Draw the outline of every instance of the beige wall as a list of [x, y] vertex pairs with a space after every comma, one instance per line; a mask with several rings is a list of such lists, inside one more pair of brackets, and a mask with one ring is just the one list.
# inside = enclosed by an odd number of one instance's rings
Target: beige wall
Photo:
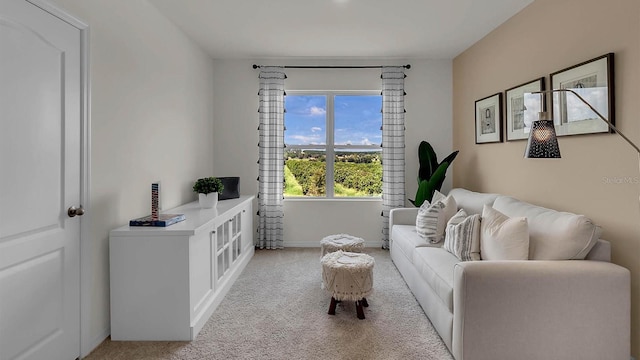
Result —
[[[450, 60], [320, 59], [272, 59], [268, 60], [216, 60], [214, 69], [215, 87], [214, 176], [241, 176], [241, 193], [255, 195], [257, 190], [258, 126], [258, 70], [253, 70], [251, 65], [255, 63], [265, 65], [350, 65], [411, 64], [412, 68], [406, 71], [405, 87], [408, 94], [405, 98], [406, 118], [406, 167], [407, 197], [414, 198], [417, 187], [416, 177], [418, 169], [417, 149], [420, 140], [427, 140], [433, 145], [440, 159], [451, 153], [452, 65]], [[319, 246], [319, 240], [326, 235], [345, 232], [367, 239], [367, 246], [380, 246], [382, 225], [380, 214], [382, 208], [381, 201], [334, 200], [285, 200], [284, 239], [285, 246]], [[375, 90], [381, 88], [380, 69], [287, 69], [286, 90]], [[450, 187], [452, 177], [448, 177], [443, 187], [446, 192]]]
[[474, 134], [474, 101], [544, 75], [548, 82], [550, 73], [609, 52], [615, 52], [615, 69], [616, 123], [622, 131], [636, 143], [640, 142], [640, 3], [636, 0], [537, 0], [532, 4], [453, 60], [453, 143], [460, 153], [454, 165], [454, 186], [485, 192], [494, 192], [512, 195], [524, 200], [556, 209], [586, 214], [605, 229], [602, 237], [612, 242], [613, 262], [632, 270], [632, 354], [640, 356], [640, 205], [640, 178], [637, 153], [619, 136], [614, 134], [586, 135], [560, 138], [562, 159], [522, 159], [526, 141], [476, 145]]
[[109, 307], [109, 271], [108, 234], [111, 229], [126, 224], [129, 219], [150, 214], [150, 183], [156, 180], [161, 180], [161, 202], [165, 209], [196, 199], [191, 189], [194, 178], [212, 174], [213, 132], [213, 62], [206, 54], [145, 0], [55, 0], [59, 6], [87, 23], [90, 28], [90, 59], [92, 144], [91, 169], [91, 202], [88, 214], [82, 221], [90, 221], [90, 237], [82, 240], [84, 249], [89, 249], [89, 257], [82, 260], [90, 264], [90, 273], [83, 273], [85, 284], [89, 284], [88, 317], [83, 319], [83, 354], [99, 344], [109, 333], [110, 322]]

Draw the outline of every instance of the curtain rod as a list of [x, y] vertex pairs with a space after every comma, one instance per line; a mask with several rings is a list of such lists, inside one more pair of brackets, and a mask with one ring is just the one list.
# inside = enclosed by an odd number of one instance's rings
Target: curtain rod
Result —
[[[293, 66], [281, 66], [284, 68], [288, 68], [311, 69], [354, 69], [375, 68], [381, 68], [386, 67], [382, 65], [362, 66], [297, 66]], [[264, 66], [253, 64], [253, 69], [258, 69]], [[410, 69], [412, 65], [408, 64], [406, 65], [402, 65], [403, 68]]]

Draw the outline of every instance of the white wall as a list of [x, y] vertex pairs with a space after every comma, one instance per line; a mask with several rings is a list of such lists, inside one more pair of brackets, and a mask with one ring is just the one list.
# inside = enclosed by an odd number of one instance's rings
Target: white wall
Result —
[[[252, 64], [271, 65], [397, 65], [410, 63], [413, 67], [406, 71], [405, 87], [408, 94], [405, 99], [406, 117], [406, 157], [407, 197], [413, 198], [417, 188], [416, 180], [418, 167], [417, 150], [420, 140], [427, 140], [433, 145], [440, 159], [452, 152], [452, 63], [448, 60], [351, 60], [327, 59], [317, 60], [274, 59], [268, 60], [215, 60], [214, 65], [215, 107], [214, 128], [214, 176], [241, 176], [241, 194], [256, 194], [257, 188], [258, 130], [258, 70], [252, 70]], [[284, 226], [285, 246], [319, 246], [319, 240], [326, 235], [344, 232], [364, 238], [369, 246], [381, 246], [381, 200], [285, 200], [285, 215]], [[381, 86], [380, 69], [287, 69], [286, 90], [379, 90]], [[446, 191], [451, 187], [450, 175], [442, 188]]]
[[[150, 182], [162, 180], [162, 204], [165, 209], [196, 199], [190, 188], [195, 178], [208, 175], [241, 177], [241, 193], [256, 194], [258, 125], [258, 72], [250, 67], [253, 63], [268, 64], [264, 61], [228, 60], [215, 62], [145, 0], [88, 1], [84, 0], [51, 0], [62, 8], [90, 25], [90, 57], [92, 141], [91, 206], [84, 221], [90, 221], [91, 235], [82, 245], [89, 250], [90, 270], [82, 275], [90, 284], [88, 317], [83, 323], [83, 356], [99, 344], [109, 333], [109, 279], [108, 234], [110, 230], [124, 224], [130, 219], [148, 214], [150, 205]], [[407, 134], [407, 195], [412, 198], [416, 190], [417, 158], [416, 154], [419, 141], [425, 139], [432, 143], [441, 158], [451, 151], [452, 61], [394, 60], [386, 64], [411, 64], [406, 84]], [[318, 240], [327, 233], [348, 232], [369, 239], [369, 245], [380, 239], [380, 202], [301, 202], [286, 203], [285, 244], [318, 246]], [[310, 71], [289, 71], [288, 88], [379, 89], [379, 70], [359, 70], [337, 73]], [[277, 60], [271, 64], [340, 64], [337, 60], [313, 61]], [[359, 61], [341, 61], [345, 64], [367, 64]], [[443, 187], [451, 187], [448, 180]]]
[[164, 209], [195, 200], [191, 187], [195, 178], [212, 174], [213, 132], [212, 124], [213, 112], [213, 62], [206, 54], [145, 0], [111, 0], [107, 1], [55, 0], [59, 6], [90, 25], [90, 62], [92, 139], [91, 204], [83, 221], [90, 221], [90, 237], [83, 239], [83, 253], [88, 248], [90, 269], [83, 277], [89, 285], [88, 318], [84, 318], [82, 331], [84, 355], [100, 343], [110, 333], [108, 235], [110, 230], [127, 223], [129, 219], [150, 214], [150, 183], [158, 179], [162, 184], [161, 199]]

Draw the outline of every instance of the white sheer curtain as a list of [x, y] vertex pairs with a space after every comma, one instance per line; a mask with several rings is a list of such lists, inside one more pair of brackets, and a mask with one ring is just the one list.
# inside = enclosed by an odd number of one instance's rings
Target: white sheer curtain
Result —
[[282, 67], [262, 67], [259, 75], [260, 83], [259, 97], [260, 101], [259, 110], [260, 123], [259, 128], [259, 176], [258, 213], [259, 217], [258, 232], [258, 242], [257, 246], [261, 249], [283, 249], [283, 215], [284, 149], [284, 81], [286, 77]]
[[405, 132], [404, 117], [405, 113], [404, 102], [405, 93], [404, 88], [404, 67], [382, 67], [382, 111], [383, 115], [382, 136], [383, 193], [383, 232], [383, 248], [389, 248], [389, 211], [394, 208], [403, 207], [405, 203]]

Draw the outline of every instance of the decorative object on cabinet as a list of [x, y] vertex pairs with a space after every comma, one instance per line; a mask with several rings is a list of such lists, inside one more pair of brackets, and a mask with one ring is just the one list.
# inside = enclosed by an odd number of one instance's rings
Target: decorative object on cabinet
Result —
[[219, 193], [217, 192], [207, 194], [199, 193], [199, 203], [201, 207], [205, 209], [209, 209], [217, 207]]
[[525, 97], [523, 94], [538, 91], [545, 90], [545, 78], [542, 77], [535, 80], [516, 86], [505, 91], [506, 115], [506, 141], [521, 140], [526, 140], [532, 123], [537, 119], [537, 109], [544, 109], [541, 111], [546, 111], [546, 98], [531, 96]]
[[[609, 53], [596, 58], [550, 74], [551, 89], [555, 90], [562, 89], [570, 89], [575, 93], [580, 95], [586, 103], [602, 114], [607, 114], [608, 122], [615, 125], [614, 76], [614, 53]], [[551, 98], [551, 107], [557, 136], [598, 133], [606, 133], [610, 131], [608, 124], [602, 122], [591, 109], [584, 107], [580, 100], [564, 92], [553, 92]]]
[[216, 211], [203, 211], [196, 201], [168, 211], [184, 213], [187, 220], [167, 228], [134, 227], [124, 226], [111, 231], [109, 243], [110, 262], [111, 340], [162, 341], [193, 340], [215, 310], [254, 254], [253, 237], [253, 196], [244, 196], [219, 203]]
[[160, 182], [155, 182], [151, 184], [151, 215], [139, 218], [133, 219], [129, 221], [129, 226], [141, 226], [164, 227], [186, 220], [184, 214], [160, 214], [160, 200], [159, 196], [160, 190]]
[[220, 200], [224, 200], [237, 198], [240, 196], [239, 185], [240, 177], [221, 177], [219, 178], [222, 182], [223, 186], [223, 190], [219, 193], [218, 198]]
[[160, 183], [158, 182], [154, 182], [151, 186], [151, 216], [152, 220], [158, 220], [159, 218], [159, 203]]
[[475, 104], [475, 116], [476, 144], [502, 142], [502, 131], [501, 127], [502, 121], [502, 93], [498, 93], [476, 101]]
[[171, 225], [185, 220], [186, 218], [184, 214], [160, 214], [154, 219], [152, 215], [130, 220], [129, 222], [129, 226], [143, 226], [162, 227], [166, 227]]
[[199, 194], [199, 203], [202, 208], [214, 208], [217, 206], [218, 198], [218, 194], [224, 190], [224, 186], [221, 180], [215, 177], [204, 177], [206, 178], [201, 178], [196, 181], [193, 187], [193, 191]]

